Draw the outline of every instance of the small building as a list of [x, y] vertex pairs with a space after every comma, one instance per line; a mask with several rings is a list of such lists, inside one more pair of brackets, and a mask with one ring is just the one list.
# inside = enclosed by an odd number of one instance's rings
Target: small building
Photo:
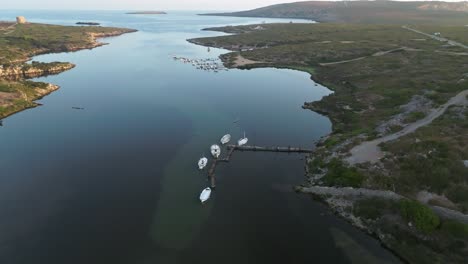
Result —
[[24, 16], [19, 16], [17, 17], [16, 18], [16, 22], [19, 24], [26, 24], [27, 22]]

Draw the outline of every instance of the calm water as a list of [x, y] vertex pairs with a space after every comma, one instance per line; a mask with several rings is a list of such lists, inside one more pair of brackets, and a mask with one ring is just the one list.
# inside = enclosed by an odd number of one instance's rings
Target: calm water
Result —
[[[311, 147], [312, 142], [330, 131], [331, 125], [328, 118], [300, 108], [304, 101], [318, 100], [331, 92], [324, 87], [315, 86], [307, 74], [288, 70], [262, 69], [248, 71], [234, 70], [217, 73], [205, 72], [173, 60], [171, 55], [199, 58], [215, 58], [226, 51], [205, 48], [185, 42], [188, 38], [217, 35], [221, 33], [199, 31], [204, 27], [279, 21], [268, 19], [202, 17], [183, 12], [162, 16], [123, 15], [119, 12], [0, 11], [0, 20], [10, 20], [20, 13], [35, 22], [70, 25], [78, 21], [97, 21], [103, 25], [136, 28], [139, 32], [103, 40], [111, 45], [89, 51], [39, 56], [36, 61], [68, 61], [77, 64], [76, 68], [63, 74], [38, 79], [60, 85], [61, 89], [40, 101], [44, 106], [22, 112], [6, 119], [0, 130], [0, 263], [101, 263], [208, 263], [271, 263], [281, 261], [288, 263], [355, 263], [396, 262], [395, 258], [370, 238], [328, 213], [324, 207], [305, 196], [293, 193], [290, 187], [304, 181], [303, 156], [268, 153], [234, 153], [232, 162], [219, 166], [217, 171], [218, 187], [207, 204], [201, 207], [197, 198], [200, 192], [208, 183], [204, 174], [196, 170], [196, 163], [203, 154], [209, 155], [209, 146], [229, 131], [236, 141], [245, 130], [251, 143], [259, 145], [284, 145]], [[85, 107], [82, 112], [71, 107]]]

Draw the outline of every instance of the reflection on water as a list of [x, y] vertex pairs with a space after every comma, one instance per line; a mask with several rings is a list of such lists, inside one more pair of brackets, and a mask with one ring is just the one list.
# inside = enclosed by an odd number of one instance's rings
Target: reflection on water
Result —
[[[333, 216], [308, 197], [293, 193], [291, 186], [303, 182], [304, 156], [295, 154], [234, 152], [231, 162], [217, 167], [217, 188], [208, 203], [202, 206], [198, 200], [199, 192], [208, 185], [205, 174], [197, 170], [196, 163], [201, 156], [209, 154], [209, 146], [229, 132], [235, 141], [246, 131], [250, 144], [308, 147], [317, 139], [330, 131], [331, 124], [327, 118], [300, 107], [304, 102], [317, 100], [331, 92], [322, 86], [315, 86], [307, 74], [289, 70], [266, 69], [221, 71], [217, 73], [198, 70], [191, 65], [175, 62], [172, 54], [185, 57], [212, 59], [226, 51], [191, 45], [185, 39], [220, 34], [199, 30], [206, 27], [260, 22], [266, 19], [215, 17], [203, 17], [188, 13], [176, 13], [163, 16], [124, 15], [118, 12], [92, 11], [81, 12], [23, 11], [29, 21], [72, 25], [78, 21], [95, 21], [103, 25], [136, 28], [139, 32], [107, 39], [109, 46], [74, 53], [37, 56], [37, 61], [68, 61], [77, 65], [75, 69], [61, 74], [37, 79], [61, 85], [61, 89], [40, 101], [44, 106], [17, 114], [4, 120], [5, 126], [0, 128], [0, 166], [2, 170], [0, 177], [0, 263], [200, 263], [270, 263], [280, 261], [291, 263], [348, 263], [361, 257], [365, 260], [386, 259], [392, 262], [397, 261], [375, 241]], [[14, 17], [18, 11], [0, 11], [0, 21]], [[77, 105], [84, 110], [76, 112]]]

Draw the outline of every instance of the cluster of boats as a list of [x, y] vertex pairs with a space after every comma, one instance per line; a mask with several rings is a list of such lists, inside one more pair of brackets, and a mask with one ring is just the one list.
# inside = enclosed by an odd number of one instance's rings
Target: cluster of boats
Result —
[[[221, 153], [221, 147], [217, 144], [215, 144], [210, 147], [210, 151], [213, 158], [217, 159], [220, 157]], [[212, 189], [208, 187], [204, 189], [200, 195], [200, 201], [203, 203], [207, 201], [210, 197]], [[198, 162], [198, 166], [200, 170], [202, 170], [207, 166], [208, 162], [208, 158], [206, 157], [202, 157]], [[231, 141], [231, 136], [230, 134], [226, 134], [220, 139], [221, 145], [225, 145]], [[248, 139], [245, 135], [244, 131], [244, 136], [240, 139], [237, 142], [239, 146], [242, 146], [248, 143]]]
[[192, 59], [183, 57], [173, 56], [173, 60], [179, 61], [185, 64], [193, 64], [191, 65], [197, 68], [195, 69], [201, 70], [217, 72], [222, 71], [222, 70], [226, 71], [228, 70], [227, 68], [223, 66], [219, 59], [210, 58], [206, 59]]

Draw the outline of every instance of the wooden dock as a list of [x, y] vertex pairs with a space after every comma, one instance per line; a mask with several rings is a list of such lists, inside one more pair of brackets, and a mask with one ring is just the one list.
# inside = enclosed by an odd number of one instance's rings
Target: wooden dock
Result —
[[225, 158], [219, 159], [214, 159], [208, 171], [208, 178], [211, 184], [211, 188], [216, 188], [216, 177], [215, 173], [217, 165], [221, 162], [229, 162], [232, 156], [234, 151], [238, 150], [239, 151], [248, 151], [271, 152], [295, 153], [312, 153], [315, 151], [311, 149], [296, 148], [292, 147], [271, 147], [251, 146], [243, 145], [245, 146], [231, 145], [227, 145], [228, 153]]
[[222, 159], [214, 159], [212, 164], [208, 172], [208, 177], [212, 186], [210, 187], [214, 189], [216, 186], [215, 172], [217, 164], [220, 162], [229, 162], [232, 155], [235, 150], [233, 147], [232, 149], [230, 149], [226, 157]]
[[232, 145], [228, 145], [227, 148], [232, 150], [232, 149], [236, 150], [245, 151], [249, 151], [270, 152], [276, 152], [297, 153], [312, 153], [315, 151], [311, 149], [296, 148], [294, 147], [269, 147], [253, 146], [243, 145], [245, 146]]

